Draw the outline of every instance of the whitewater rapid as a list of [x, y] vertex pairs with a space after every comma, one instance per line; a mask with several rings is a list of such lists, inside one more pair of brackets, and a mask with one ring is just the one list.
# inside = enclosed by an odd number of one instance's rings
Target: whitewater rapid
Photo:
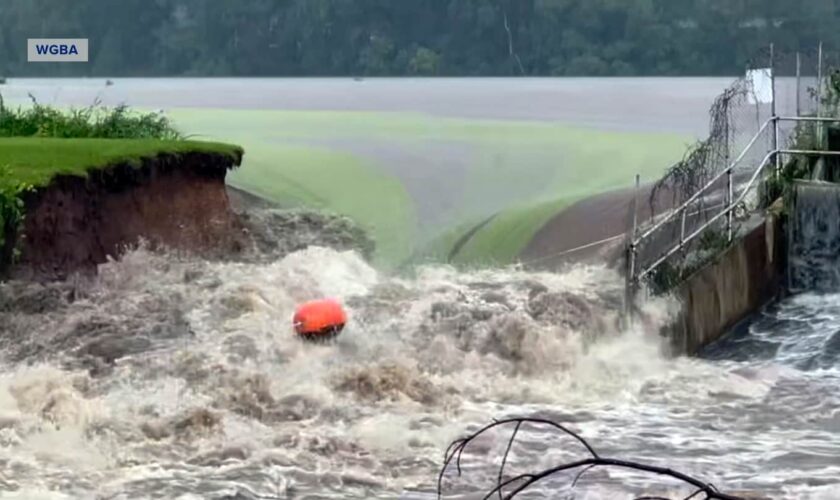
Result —
[[[446, 267], [421, 267], [411, 279], [381, 275], [354, 252], [311, 247], [274, 261], [259, 263], [208, 262], [138, 249], [102, 266], [96, 279], [48, 285], [10, 283], [0, 288], [0, 499], [80, 499], [430, 498], [448, 442], [495, 417], [541, 415], [578, 430], [603, 455], [649, 462], [683, 470], [729, 490], [753, 490], [780, 498], [837, 498], [840, 494], [838, 362], [803, 368], [783, 357], [752, 355], [748, 348], [738, 360], [719, 355], [705, 359], [665, 358], [658, 332], [674, 309], [667, 301], [648, 303], [642, 319], [631, 329], [620, 330], [621, 278], [606, 267], [579, 267], [560, 274], [499, 270], [462, 273]], [[568, 475], [544, 483], [535, 498], [629, 498], [640, 492], [686, 495], [691, 491], [674, 483], [602, 468], [589, 473], [571, 494]], [[303, 345], [289, 331], [295, 304], [322, 296], [337, 297], [347, 305], [350, 321], [335, 346]], [[478, 498], [492, 486], [506, 434], [465, 454], [465, 477], [447, 480], [448, 498]], [[534, 470], [582, 454], [569, 442], [538, 431], [523, 431], [510, 465], [512, 471]]]

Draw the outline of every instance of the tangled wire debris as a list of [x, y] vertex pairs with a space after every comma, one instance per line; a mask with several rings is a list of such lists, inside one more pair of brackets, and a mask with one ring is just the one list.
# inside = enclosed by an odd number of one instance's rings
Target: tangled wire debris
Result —
[[[618, 467], [676, 479], [695, 487], [695, 491], [683, 499], [747, 500], [743, 497], [722, 493], [713, 485], [675, 470], [626, 460], [603, 457], [579, 434], [562, 425], [550, 420], [539, 418], [509, 418], [494, 421], [468, 436], [453, 441], [447, 449], [444, 456], [444, 463], [438, 478], [437, 494], [438, 500], [442, 499], [444, 475], [454, 460], [459, 478], [462, 472], [461, 465], [462, 455], [467, 446], [479, 437], [491, 430], [501, 426], [514, 426], [500, 465], [495, 486], [482, 499], [487, 500], [495, 496], [502, 500], [509, 500], [545, 478], [566, 471], [580, 470], [570, 485], [573, 489], [584, 474], [597, 467]], [[548, 427], [572, 438], [584, 447], [589, 457], [569, 462], [561, 463], [541, 471], [521, 474], [506, 479], [504, 473], [512, 447], [521, 428], [527, 424]], [[641, 496], [634, 500], [670, 500], [663, 497], [653, 496]]]
[[751, 89], [746, 79], [742, 78], [732, 83], [723, 93], [716, 98], [710, 110], [710, 136], [691, 147], [683, 159], [668, 169], [665, 175], [656, 182], [651, 192], [649, 200], [652, 213], [660, 211], [661, 195], [671, 190], [672, 199], [666, 204], [677, 206], [688, 199], [702, 188], [716, 175], [727, 167], [731, 139], [737, 132], [732, 116], [733, 110], [743, 108]]

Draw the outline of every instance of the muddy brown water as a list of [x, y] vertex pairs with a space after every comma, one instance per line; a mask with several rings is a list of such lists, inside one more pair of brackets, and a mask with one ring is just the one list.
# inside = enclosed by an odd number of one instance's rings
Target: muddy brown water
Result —
[[[282, 242], [287, 224], [306, 224], [295, 219], [264, 233], [266, 258], [235, 262], [210, 262], [179, 255], [154, 254], [141, 248], [101, 267], [98, 278], [48, 285], [5, 283], [0, 293], [0, 499], [258, 499], [431, 498], [444, 450], [449, 441], [495, 417], [537, 414], [572, 426], [605, 455], [648, 462], [689, 472], [727, 490], [746, 490], [786, 499], [835, 499], [840, 495], [837, 331], [840, 327], [837, 295], [804, 294], [765, 311], [699, 360], [663, 357], [657, 330], [673, 310], [667, 302], [647, 304], [644, 321], [625, 331], [615, 321], [622, 293], [622, 279], [601, 265], [576, 266], [558, 274], [496, 269], [462, 273], [446, 267], [420, 267], [412, 277], [387, 276], [370, 267], [356, 252], [325, 249], [331, 238]], [[592, 470], [572, 493], [569, 475], [548, 480], [526, 498], [630, 499], [642, 492], [684, 498], [692, 491], [673, 483], [609, 469]], [[344, 300], [352, 321], [332, 347], [297, 343], [289, 324], [296, 303], [326, 295]], [[508, 443], [501, 433], [465, 454], [465, 477], [447, 477], [447, 498], [479, 499], [496, 478], [497, 455]], [[509, 466], [512, 473], [532, 470], [581, 456], [579, 450], [545, 431], [524, 429]], [[270, 225], [273, 216], [254, 214], [254, 219]]]
[[[464, 273], [444, 267], [421, 267], [412, 278], [385, 276], [366, 264], [357, 253], [313, 246], [253, 262], [210, 262], [138, 249], [101, 267], [98, 278], [43, 286], [14, 282], [0, 286], [0, 498], [86, 499], [431, 498], [445, 445], [468, 430], [504, 416], [541, 416], [564, 423], [583, 434], [601, 454], [669, 466], [701, 477], [722, 488], [764, 492], [776, 498], [828, 499], [840, 494], [836, 349], [830, 333], [837, 329], [832, 299], [799, 298], [732, 340], [742, 348], [725, 348], [703, 360], [663, 357], [657, 330], [673, 310], [667, 302], [647, 304], [643, 322], [626, 331], [618, 327], [622, 279], [602, 266], [580, 266], [559, 274], [498, 270]], [[339, 297], [347, 306], [351, 322], [333, 346], [310, 345], [295, 340], [290, 323], [295, 304], [321, 296]], [[647, 492], [684, 497], [691, 491], [674, 483], [614, 470], [593, 470], [575, 489], [575, 498], [620, 499]], [[465, 453], [465, 477], [446, 476], [447, 498], [475, 499], [492, 484], [507, 435], [499, 433]], [[545, 430], [524, 428], [508, 466], [513, 474], [580, 457], [581, 450]], [[562, 475], [539, 485], [528, 498], [571, 498], [570, 477]], [[819, 357], [819, 364], [802, 364], [803, 356]]]

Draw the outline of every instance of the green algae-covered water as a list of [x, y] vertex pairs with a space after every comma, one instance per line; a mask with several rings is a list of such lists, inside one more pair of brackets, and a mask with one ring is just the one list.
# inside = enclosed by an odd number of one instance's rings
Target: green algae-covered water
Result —
[[101, 79], [11, 79], [2, 89], [6, 101], [26, 104], [30, 91], [41, 103], [86, 106], [98, 98], [106, 105], [126, 104], [152, 110], [162, 109], [186, 131], [202, 138], [240, 143], [246, 150], [243, 168], [230, 175], [229, 182], [289, 206], [312, 206], [346, 214], [363, 223], [379, 242], [379, 263], [394, 265], [419, 252], [431, 257], [447, 255], [461, 232], [498, 211], [503, 214], [478, 232], [469, 246], [469, 257], [506, 262], [513, 259], [545, 221], [573, 201], [604, 190], [630, 186], [636, 173], [649, 181], [682, 156], [688, 143], [706, 134], [709, 104], [730, 80], [713, 78], [561, 79], [552, 78], [328, 79], [115, 79], [110, 87]]

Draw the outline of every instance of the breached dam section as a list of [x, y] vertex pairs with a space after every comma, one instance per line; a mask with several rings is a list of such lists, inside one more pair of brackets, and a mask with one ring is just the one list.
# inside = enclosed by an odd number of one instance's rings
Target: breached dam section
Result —
[[[231, 209], [225, 185], [225, 176], [230, 169], [240, 164], [242, 155], [195, 151], [178, 153], [162, 153], [129, 162], [121, 162], [89, 169], [85, 175], [57, 175], [46, 185], [24, 194], [25, 216], [20, 228], [6, 228], [11, 237], [5, 239], [2, 255], [8, 272], [17, 277], [64, 278], [75, 272], [92, 272], [109, 258], [116, 258], [127, 248], [144, 239], [153, 247], [161, 246], [206, 256], [218, 256], [234, 254], [244, 249], [243, 226]], [[11, 262], [14, 253], [18, 254], [13, 268]]]

